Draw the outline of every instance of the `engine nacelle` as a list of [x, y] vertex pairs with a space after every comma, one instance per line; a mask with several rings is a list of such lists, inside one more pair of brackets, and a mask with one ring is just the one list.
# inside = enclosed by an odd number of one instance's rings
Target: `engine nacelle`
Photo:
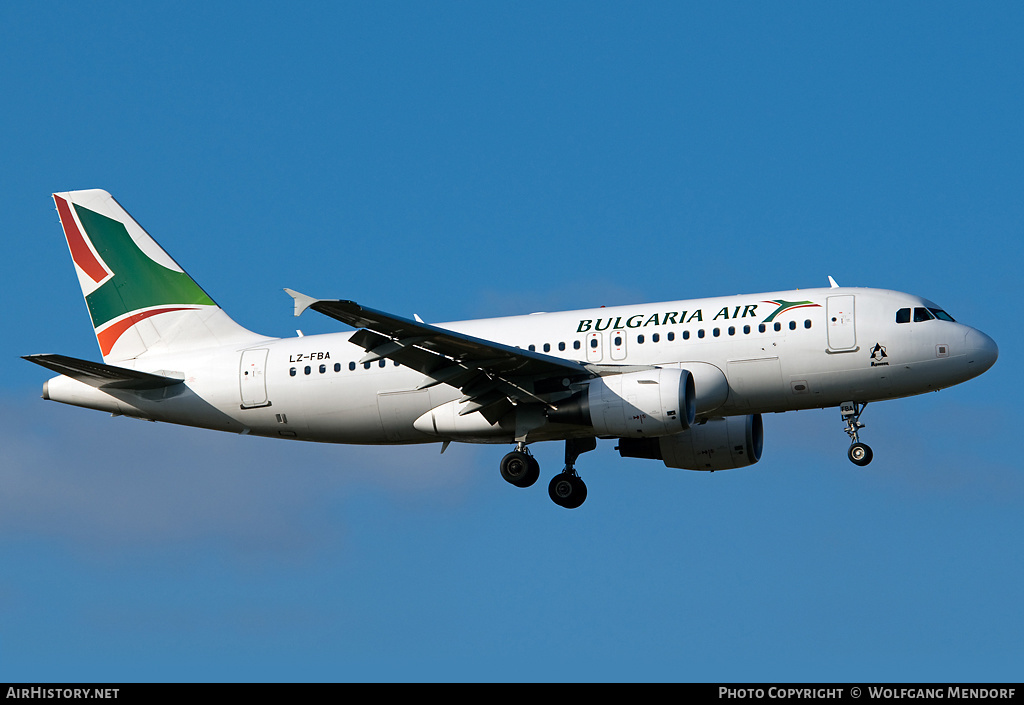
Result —
[[693, 378], [688, 370], [658, 368], [653, 370], [600, 377], [591, 380], [586, 390], [558, 404], [558, 409], [547, 412], [547, 418], [552, 422], [591, 426], [597, 436], [617, 436], [631, 438], [651, 438], [676, 434], [690, 427], [695, 418], [696, 404]]
[[761, 456], [763, 445], [763, 425], [760, 413], [752, 415], [709, 419], [706, 423], [692, 426], [687, 430], [673, 435], [659, 438], [621, 438], [618, 447], [621, 456], [662, 460], [667, 467], [683, 469], [712, 471], [745, 467], [757, 463]]

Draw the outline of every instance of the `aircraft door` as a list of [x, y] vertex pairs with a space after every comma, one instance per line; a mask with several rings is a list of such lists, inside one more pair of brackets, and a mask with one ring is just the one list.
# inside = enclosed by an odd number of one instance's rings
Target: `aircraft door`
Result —
[[587, 335], [585, 343], [586, 345], [587, 360], [590, 362], [600, 362], [603, 356], [602, 345], [602, 334], [598, 332], [592, 332]]
[[827, 313], [828, 341], [829, 349], [835, 351], [852, 351], [856, 346], [856, 340], [854, 306], [854, 295], [838, 295], [827, 297]]
[[266, 363], [269, 351], [265, 349], [244, 350], [241, 356], [240, 373], [240, 391], [242, 408], [256, 408], [270, 405], [267, 392], [265, 373]]

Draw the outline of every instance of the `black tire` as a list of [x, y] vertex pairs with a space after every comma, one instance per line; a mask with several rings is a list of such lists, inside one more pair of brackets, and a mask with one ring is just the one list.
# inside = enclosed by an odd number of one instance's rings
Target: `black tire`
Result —
[[526, 457], [528, 457], [529, 470], [527, 475], [524, 479], [522, 484], [518, 485], [521, 487], [529, 487], [536, 483], [540, 475], [540, 468], [539, 463], [532, 455]]
[[848, 452], [848, 456], [851, 462], [862, 467], [868, 465], [871, 461], [873, 457], [873, 453], [869, 446], [863, 443], [858, 442], [851, 445]]
[[562, 472], [553, 477], [549, 485], [549, 495], [553, 502], [559, 506], [569, 509], [579, 508], [587, 498], [587, 489], [585, 484], [579, 477]]
[[511, 484], [518, 487], [527, 487], [535, 483], [539, 476], [539, 465], [535, 459], [525, 453], [518, 451], [512, 451], [503, 457], [500, 464], [501, 477]]

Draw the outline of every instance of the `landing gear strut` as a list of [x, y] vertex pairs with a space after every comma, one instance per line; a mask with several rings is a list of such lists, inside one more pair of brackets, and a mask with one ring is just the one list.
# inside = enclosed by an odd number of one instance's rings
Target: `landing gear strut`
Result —
[[859, 419], [868, 403], [843, 402], [840, 406], [842, 417], [846, 423], [845, 432], [851, 437], [851, 445], [848, 452], [849, 460], [859, 466], [866, 466], [871, 462], [873, 455], [871, 448], [859, 440], [859, 429], [864, 428], [864, 424], [860, 423]]
[[501, 476], [512, 485], [523, 488], [533, 485], [539, 477], [540, 470], [538, 461], [530, 454], [525, 442], [518, 442], [516, 450], [509, 453], [502, 458], [500, 465]]
[[549, 495], [553, 502], [559, 506], [569, 509], [577, 508], [584, 502], [587, 496], [587, 489], [585, 484], [575, 471], [574, 464], [580, 454], [587, 452], [596, 448], [596, 437], [578, 439], [567, 439], [565, 449], [565, 468], [550, 481], [549, 488]]

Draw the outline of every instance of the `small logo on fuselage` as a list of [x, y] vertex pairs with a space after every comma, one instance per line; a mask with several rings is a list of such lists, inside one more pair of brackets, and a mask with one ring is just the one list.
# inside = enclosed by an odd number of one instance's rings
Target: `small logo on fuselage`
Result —
[[886, 348], [878, 343], [870, 349], [871, 365], [872, 367], [877, 366], [888, 366]]

